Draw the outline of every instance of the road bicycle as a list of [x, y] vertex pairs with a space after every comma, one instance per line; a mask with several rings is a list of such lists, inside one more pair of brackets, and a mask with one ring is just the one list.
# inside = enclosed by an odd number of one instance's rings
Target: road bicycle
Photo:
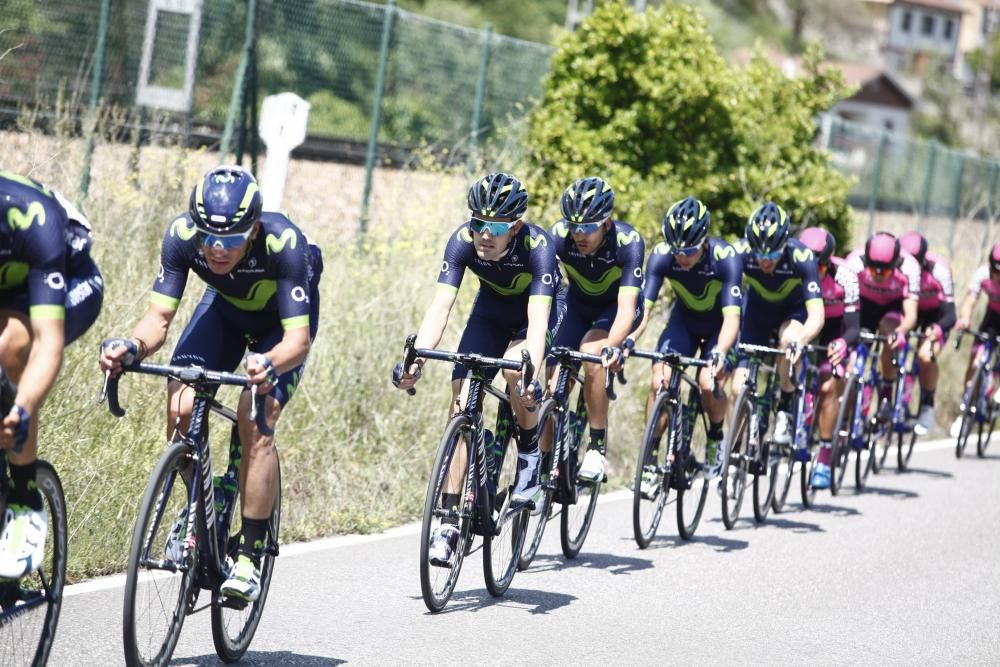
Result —
[[[239, 466], [242, 455], [236, 412], [220, 404], [213, 395], [220, 385], [247, 387], [249, 379], [245, 375], [207, 370], [196, 366], [172, 366], [141, 362], [125, 367], [123, 372], [159, 376], [183, 383], [195, 390], [189, 430], [186, 434], [176, 431], [150, 477], [139, 508], [128, 557], [123, 614], [123, 635], [125, 658], [127, 665], [168, 665], [186, 617], [205, 608], [196, 608], [200, 590], [211, 591], [210, 611], [213, 638], [217, 654], [225, 663], [239, 660], [247, 650], [260, 622], [279, 550], [278, 540], [280, 517], [280, 470], [274, 506], [268, 523], [266, 543], [261, 553], [259, 598], [251, 603], [221, 595], [219, 590], [237, 556], [239, 529], [239, 485]], [[231, 422], [229, 453], [225, 474], [213, 477], [208, 431], [208, 413], [214, 413]], [[273, 435], [264, 415], [264, 396], [256, 394], [256, 385], [251, 385], [251, 417], [262, 434]], [[126, 414], [118, 399], [118, 385], [122, 377], [106, 378], [102, 398], [107, 395], [109, 410], [118, 418]]]
[[918, 436], [913, 427], [919, 411], [919, 406], [914, 409], [912, 405], [915, 388], [919, 386], [919, 364], [917, 352], [923, 334], [912, 331], [893, 357], [893, 365], [897, 370], [897, 379], [893, 388], [893, 401], [891, 425], [881, 442], [882, 450], [873, 470], [877, 475], [885, 466], [889, 451], [895, 444], [897, 455], [897, 466], [900, 471], [905, 471], [911, 458], [916, 440]]
[[[428, 483], [424, 506], [420, 547], [420, 576], [422, 596], [428, 609], [433, 612], [441, 612], [452, 595], [465, 557], [471, 550], [473, 534], [483, 537], [483, 564], [487, 590], [494, 596], [503, 596], [513, 579], [524, 542], [528, 515], [535, 503], [516, 504], [511, 501], [513, 483], [516, 475], [516, 455], [506, 456], [513, 445], [514, 419], [508, 396], [494, 386], [484, 373], [487, 369], [520, 371], [524, 393], [534, 390], [534, 368], [527, 350], [522, 350], [521, 362], [476, 354], [444, 351], [414, 347], [416, 335], [410, 335], [405, 342], [402, 362], [393, 372], [393, 382], [399, 384], [399, 370], [410, 368], [417, 358], [461, 364], [471, 372], [467, 398], [462, 409], [449, 419], [439, 445]], [[432, 563], [429, 553], [433, 531], [441, 520], [453, 521], [459, 529], [457, 543], [449, 563]], [[500, 402], [495, 431], [489, 437], [483, 422], [483, 392], [493, 395]], [[458, 506], [444, 506], [444, 490], [449, 479], [458, 487]]]
[[[565, 347], [557, 347], [550, 350], [548, 357], [558, 363], [555, 389], [545, 399], [539, 409], [538, 431], [540, 439], [548, 438], [551, 443], [551, 452], [543, 452], [543, 478], [542, 491], [529, 515], [526, 540], [518, 564], [519, 569], [527, 569], [537, 552], [548, 521], [555, 516], [554, 506], [560, 503], [560, 539], [562, 551], [566, 558], [575, 558], [580, 551], [589, 531], [602, 485], [606, 479], [596, 480], [581, 479], [578, 475], [583, 461], [580, 451], [589, 424], [583, 388], [582, 363], [602, 364], [602, 355], [584, 353]], [[613, 387], [615, 374], [605, 370], [605, 392], [610, 400], [617, 399]], [[571, 408], [573, 388], [577, 388], [575, 408]], [[603, 356], [608, 359], [613, 350], [606, 348]], [[619, 370], [618, 379], [624, 383], [624, 375]]]
[[[686, 540], [693, 537], [703, 513], [709, 486], [703, 470], [707, 440], [707, 418], [702, 407], [702, 393], [698, 382], [683, 372], [688, 368], [705, 368], [709, 363], [701, 359], [685, 357], [669, 350], [663, 352], [634, 349], [629, 356], [668, 365], [672, 370], [668, 384], [660, 383], [645, 427], [633, 484], [633, 523], [634, 537], [640, 549], [648, 547], [656, 533], [670, 490], [676, 491], [676, 516], [679, 535]], [[664, 432], [667, 436], [666, 446], [660, 446]], [[713, 386], [713, 391], [719, 396], [718, 387]]]
[[1000, 378], [1000, 357], [997, 353], [997, 347], [1000, 337], [980, 332], [969, 331], [959, 333], [953, 345], [957, 350], [965, 332], [980, 343], [973, 348], [974, 360], [974, 368], [971, 379], [964, 392], [960, 408], [961, 424], [955, 450], [957, 459], [962, 457], [972, 431], [976, 429], [977, 457], [984, 457], [996, 424], [996, 419], [1000, 411], [994, 399]]
[[[49, 521], [42, 563], [36, 570], [16, 580], [0, 580], [0, 665], [43, 665], [47, 662], [57, 628], [61, 607], [67, 559], [67, 510], [61, 482], [53, 466], [44, 460], [37, 459], [36, 481]], [[16, 390], [0, 369], [0, 414], [6, 415], [13, 406]], [[5, 516], [7, 495], [7, 454], [4, 450], [0, 456], [0, 481], [0, 517]]]

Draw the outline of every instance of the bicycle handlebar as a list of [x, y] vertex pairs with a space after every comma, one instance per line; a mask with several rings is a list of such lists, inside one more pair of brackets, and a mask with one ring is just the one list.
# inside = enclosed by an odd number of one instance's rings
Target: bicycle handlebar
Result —
[[987, 342], [991, 341], [995, 343], [1000, 343], [1000, 336], [992, 335], [983, 332], [970, 330], [963, 330], [958, 333], [955, 339], [953, 346], [957, 350], [960, 346], [962, 340], [965, 335], [969, 335], [981, 342]]
[[[672, 350], [660, 351], [641, 350], [636, 348], [631, 351], [630, 356], [634, 356], [651, 360], [658, 363], [665, 363], [673, 367], [681, 368], [689, 366], [703, 368], [707, 368], [711, 365], [710, 361], [702, 359], [690, 357], [686, 357]], [[721, 400], [723, 396], [719, 388], [717, 377], [713, 373], [712, 378], [712, 394], [717, 400]]]
[[[195, 366], [176, 366], [156, 364], [145, 362], [138, 362], [123, 368], [123, 373], [117, 377], [112, 378], [109, 373], [105, 373], [105, 382], [98, 400], [100, 403], [107, 397], [109, 411], [118, 418], [124, 417], [126, 413], [120, 402], [118, 389], [120, 380], [126, 372], [168, 377], [189, 385], [201, 384], [238, 386], [244, 388], [248, 387], [248, 376], [220, 371], [214, 371]], [[273, 435], [275, 430], [266, 423], [264, 406], [265, 396], [257, 393], [258, 384], [249, 385], [252, 399], [250, 417], [255, 423], [260, 433], [267, 436]]]
[[[559, 362], [568, 361], [573, 361], [602, 364], [604, 360], [613, 358], [614, 348], [608, 347], [603, 348], [601, 355], [585, 353], [561, 346], [550, 349], [549, 355]], [[616, 377], [621, 384], [627, 384], [623, 373], [624, 359], [623, 355], [622, 360], [622, 368], [616, 373], [612, 372], [609, 367], [605, 367], [605, 382], [604, 387], [607, 397], [611, 400], [616, 400], [617, 396], [614, 390], [614, 382]]]

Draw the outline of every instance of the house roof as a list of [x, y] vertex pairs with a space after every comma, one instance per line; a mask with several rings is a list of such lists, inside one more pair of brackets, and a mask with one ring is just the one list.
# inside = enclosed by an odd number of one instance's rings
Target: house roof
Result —
[[962, 14], [966, 11], [965, 6], [961, 0], [895, 0], [894, 4], [901, 4], [912, 5], [946, 11]]

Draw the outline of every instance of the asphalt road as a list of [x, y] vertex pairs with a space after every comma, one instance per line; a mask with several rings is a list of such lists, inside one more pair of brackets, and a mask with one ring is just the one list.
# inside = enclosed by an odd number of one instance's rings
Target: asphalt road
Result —
[[[557, 521], [551, 524], [533, 568], [516, 576], [505, 598], [490, 598], [483, 585], [480, 550], [467, 559], [455, 594], [444, 613], [429, 615], [420, 596], [418, 573], [418, 527], [408, 525], [379, 536], [346, 536], [282, 549], [263, 620], [244, 665], [415, 664], [550, 664], [575, 662], [617, 664], [803, 664], [998, 664], [1000, 651], [1000, 451], [985, 459], [955, 459], [950, 443], [930, 443], [919, 447], [906, 474], [891, 469], [872, 479], [870, 491], [860, 495], [818, 496], [814, 511], [797, 505], [756, 527], [749, 504], [735, 530], [725, 531], [714, 491], [694, 541], [687, 543], [677, 538], [671, 504], [651, 547], [640, 551], [632, 539], [630, 493], [610, 493], [600, 505], [583, 553], [571, 562], [561, 558]], [[112, 577], [68, 588], [51, 665], [122, 665], [121, 638], [122, 577]], [[187, 619], [173, 665], [217, 665], [207, 610]]]

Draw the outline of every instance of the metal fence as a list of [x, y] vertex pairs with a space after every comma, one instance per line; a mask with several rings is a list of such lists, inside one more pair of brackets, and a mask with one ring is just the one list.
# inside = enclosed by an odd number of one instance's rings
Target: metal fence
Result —
[[[386, 6], [351, 0], [5, 0], [0, 28], [0, 115], [14, 117], [25, 104], [80, 120], [91, 103], [130, 110], [130, 126], [142, 125], [157, 115], [157, 127], [218, 142], [224, 125], [234, 126], [238, 115], [244, 128], [253, 128], [259, 97], [291, 90], [310, 102], [309, 132], [311, 139], [335, 137], [357, 145], [357, 154], [366, 154], [370, 177], [377, 145], [413, 146], [431, 144], [462, 154], [474, 151], [476, 141], [489, 137], [540, 95], [553, 48], [493, 34], [489, 27], [474, 31]], [[832, 152], [837, 168], [857, 177], [851, 203], [870, 210], [899, 210], [915, 213], [921, 221], [931, 217], [994, 217], [1000, 209], [1000, 162], [882, 132], [832, 118], [824, 121], [819, 141]], [[172, 109], [164, 126], [163, 106]]]

